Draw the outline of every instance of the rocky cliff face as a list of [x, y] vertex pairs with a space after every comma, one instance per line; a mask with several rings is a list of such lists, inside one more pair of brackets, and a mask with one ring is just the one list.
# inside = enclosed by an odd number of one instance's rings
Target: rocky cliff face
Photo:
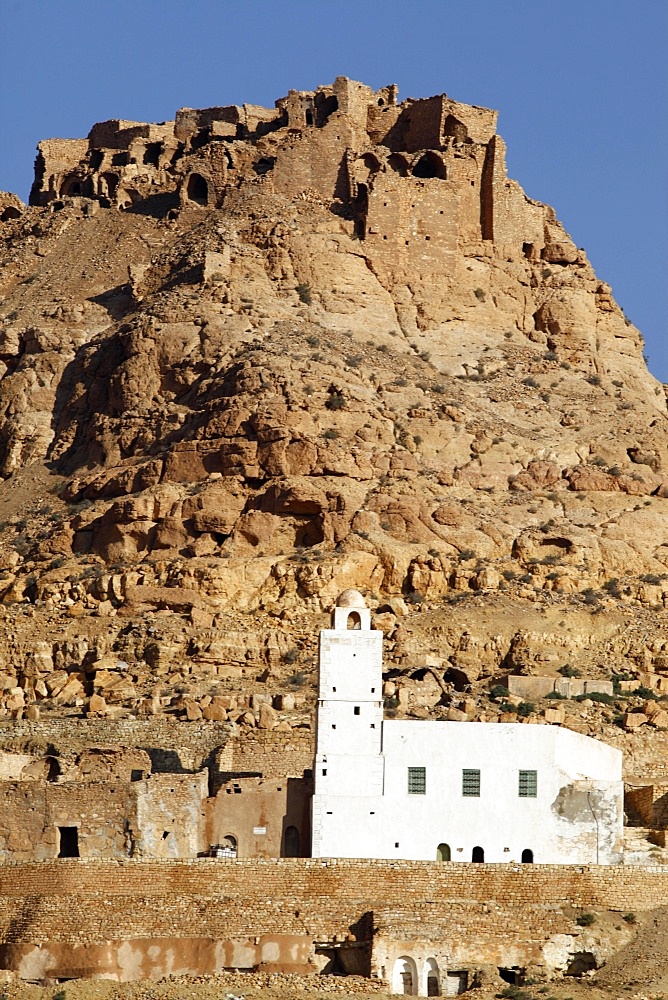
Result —
[[[171, 123], [106, 122], [95, 126], [87, 139], [41, 142], [29, 209], [8, 195], [0, 203], [2, 330], [0, 334], [0, 505], [4, 511], [1, 593], [6, 608], [8, 688], [25, 690], [24, 703], [53, 700], [34, 661], [34, 642], [85, 636], [87, 650], [66, 660], [81, 677], [73, 705], [85, 708], [95, 683], [95, 661], [120, 648], [137, 675], [118, 702], [127, 709], [157, 697], [152, 656], [208, 694], [196, 666], [218, 644], [208, 662], [224, 672], [233, 661], [223, 637], [236, 628], [248, 675], [281, 678], [289, 661], [310, 668], [312, 631], [343, 588], [362, 588], [379, 611], [396, 671], [414, 673], [426, 652], [437, 659], [440, 681], [466, 660], [468, 686], [503, 669], [553, 671], [567, 659], [593, 674], [668, 668], [668, 419], [665, 390], [646, 372], [641, 338], [548, 207], [529, 199], [507, 175], [494, 112], [439, 97], [397, 103], [396, 87], [377, 91], [343, 78], [312, 93], [292, 92], [271, 110], [250, 106], [179, 111]], [[154, 618], [165, 634], [158, 643], [146, 632]]]

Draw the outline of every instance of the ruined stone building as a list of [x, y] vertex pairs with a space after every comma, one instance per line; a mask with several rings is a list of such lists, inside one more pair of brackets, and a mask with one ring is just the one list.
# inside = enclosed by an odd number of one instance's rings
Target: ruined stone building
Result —
[[561, 727], [384, 719], [382, 696], [382, 632], [370, 628], [370, 612], [358, 591], [347, 591], [338, 598], [331, 629], [321, 631], [312, 856], [486, 862], [529, 862], [553, 864], [619, 864], [623, 859], [623, 792], [621, 751]]
[[528, 199], [518, 184], [506, 177], [504, 141], [495, 133], [497, 114], [494, 110], [462, 104], [442, 95], [398, 103], [396, 85], [377, 90], [340, 76], [332, 83], [313, 92], [291, 91], [271, 109], [250, 105], [178, 110], [174, 121], [154, 124], [115, 120], [96, 124], [86, 139], [51, 139], [40, 142], [30, 204], [60, 207], [63, 198], [83, 198], [123, 209], [151, 197], [173, 196], [173, 205], [220, 208], [229, 192], [257, 183], [268, 193], [313, 200], [335, 208], [352, 223], [353, 232], [374, 254], [376, 266], [389, 272], [403, 268], [407, 259], [419, 255], [422, 269], [447, 274], [457, 255], [483, 241], [519, 248], [528, 259], [568, 263], [578, 260], [578, 252], [549, 207]]

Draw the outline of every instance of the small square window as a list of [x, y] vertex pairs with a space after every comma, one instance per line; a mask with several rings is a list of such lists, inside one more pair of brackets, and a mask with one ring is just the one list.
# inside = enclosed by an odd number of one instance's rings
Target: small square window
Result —
[[426, 794], [426, 768], [422, 767], [408, 767], [408, 794], [418, 794], [422, 795]]
[[463, 769], [462, 774], [462, 795], [465, 797], [480, 797], [480, 775], [481, 773], [479, 769]]
[[359, 716], [360, 714], [360, 706], [354, 706], [354, 715]]
[[519, 770], [519, 797], [537, 797], [537, 770]]

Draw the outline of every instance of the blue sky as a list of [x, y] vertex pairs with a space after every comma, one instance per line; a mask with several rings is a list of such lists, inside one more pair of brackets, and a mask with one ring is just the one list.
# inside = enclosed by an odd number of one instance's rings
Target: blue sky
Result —
[[666, 180], [668, 117], [668, 3], [664, 0], [565, 0], [550, 4], [534, 0], [229, 0], [0, 0], [0, 188], [28, 197], [36, 142], [43, 138], [85, 136], [94, 122], [114, 117], [152, 121], [171, 119], [177, 107], [250, 102], [268, 105], [291, 88], [310, 89], [343, 73], [377, 88], [396, 81], [402, 98], [446, 92], [456, 100], [498, 108], [499, 131], [508, 144], [508, 171], [532, 197], [551, 204], [579, 247], [584, 246], [599, 276], [611, 284], [617, 300], [645, 336], [651, 371], [668, 383], [668, 194]]

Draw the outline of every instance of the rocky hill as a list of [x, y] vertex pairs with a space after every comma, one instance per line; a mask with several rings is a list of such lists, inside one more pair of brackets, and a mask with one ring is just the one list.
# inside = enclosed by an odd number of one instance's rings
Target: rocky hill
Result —
[[[664, 725], [619, 728], [624, 710], [649, 708], [668, 673], [668, 418], [665, 390], [645, 368], [642, 338], [547, 206], [528, 198], [507, 175], [495, 112], [440, 97], [398, 103], [396, 86], [377, 91], [342, 77], [312, 93], [292, 91], [271, 110], [254, 106], [183, 109], [168, 123], [103, 122], [85, 138], [40, 142], [29, 208], [12, 195], [0, 195], [0, 569], [5, 716], [162, 713], [256, 723], [248, 698], [272, 701], [278, 714], [263, 713], [263, 726], [307, 724], [317, 630], [340, 590], [361, 588], [386, 635], [388, 704], [391, 711], [468, 718], [514, 717], [512, 700], [488, 698], [489, 687], [505, 672], [611, 678], [627, 702], [558, 704], [566, 723], [625, 747], [629, 773], [663, 776]], [[536, 722], [549, 701], [521, 709]]]

